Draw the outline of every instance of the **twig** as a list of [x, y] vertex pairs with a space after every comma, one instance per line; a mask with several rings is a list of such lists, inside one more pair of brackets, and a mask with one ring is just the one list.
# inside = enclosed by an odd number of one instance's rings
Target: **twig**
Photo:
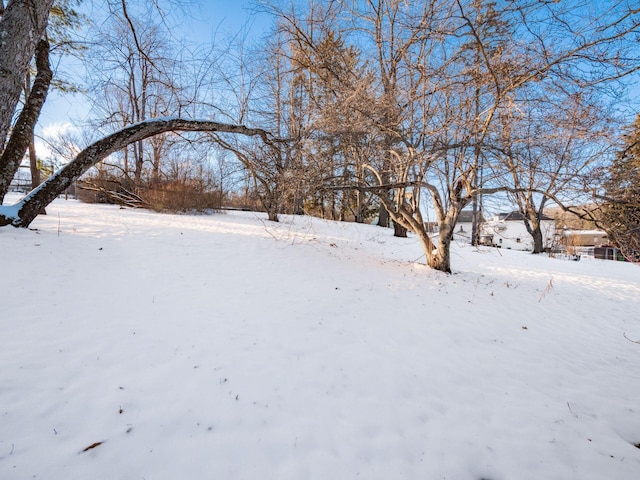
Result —
[[105, 442], [101, 441], [100, 442], [96, 442], [90, 445], [83, 449], [81, 453], [84, 452], [86, 452], [99, 446]]
[[546, 295], [546, 294], [550, 292], [553, 287], [552, 280], [553, 277], [551, 277], [545, 289], [542, 293], [539, 299], [539, 303], [541, 302]]
[[78, 187], [83, 190], [99, 192], [103, 193], [110, 199], [119, 205], [133, 208], [137, 208], [150, 205], [143, 198], [136, 194], [127, 190], [123, 187], [119, 186], [122, 192], [111, 190], [109, 190], [94, 183], [87, 181], [78, 182]]
[[269, 229], [266, 224], [264, 220], [260, 218], [258, 218], [261, 223], [262, 223], [265, 230], [274, 240], [279, 241], [280, 239], [275, 236]]
[[422, 259], [424, 256], [426, 261], [426, 254], [424, 253], [422, 254], [411, 262], [409, 263], [416, 263], [421, 259]]
[[633, 340], [628, 337], [627, 337], [625, 332], [623, 332], [623, 337], [629, 341], [636, 344], [640, 344], [640, 341]]

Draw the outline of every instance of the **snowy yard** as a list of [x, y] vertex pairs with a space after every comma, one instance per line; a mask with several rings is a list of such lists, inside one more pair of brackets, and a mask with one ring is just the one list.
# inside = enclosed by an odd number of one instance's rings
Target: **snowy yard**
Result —
[[268, 223], [262, 214], [231, 213], [206, 216], [166, 215], [58, 200], [32, 225], [37, 231], [0, 228], [0, 303], [0, 479], [270, 479], [637, 480], [640, 474], [640, 375], [640, 345], [629, 340], [640, 340], [640, 267], [598, 260], [570, 262], [518, 252], [453, 246], [451, 276], [425, 268], [417, 239], [395, 239], [390, 229], [286, 216], [280, 224]]

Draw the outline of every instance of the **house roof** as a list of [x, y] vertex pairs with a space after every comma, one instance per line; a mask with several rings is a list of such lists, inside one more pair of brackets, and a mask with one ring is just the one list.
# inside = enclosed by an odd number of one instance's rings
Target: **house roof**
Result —
[[[458, 218], [457, 222], [460, 223], [472, 223], [473, 219], [473, 211], [471, 210], [462, 210], [459, 215]], [[478, 217], [479, 222], [484, 222], [485, 220], [483, 216], [481, 211], [478, 211], [479, 219]]]
[[[500, 213], [498, 215], [499, 220], [506, 221], [524, 221], [524, 215], [519, 211], [513, 211]], [[539, 220], [548, 221], [552, 221], [553, 219], [543, 214], [542, 214]]]

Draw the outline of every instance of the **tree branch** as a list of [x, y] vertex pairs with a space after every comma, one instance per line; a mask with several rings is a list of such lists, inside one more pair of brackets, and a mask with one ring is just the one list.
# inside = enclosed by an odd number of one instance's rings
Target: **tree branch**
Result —
[[216, 132], [238, 134], [253, 137], [259, 137], [267, 144], [271, 144], [277, 140], [267, 131], [242, 125], [227, 124], [205, 120], [189, 120], [177, 118], [166, 118], [162, 119], [152, 119], [126, 127], [94, 143], [78, 154], [75, 159], [58, 171], [38, 187], [30, 192], [22, 201], [17, 204], [17, 213], [14, 218], [0, 215], [0, 226], [11, 224], [16, 227], [28, 227], [38, 214], [40, 210], [46, 206], [90, 168], [113, 153], [131, 144], [162, 133], [173, 131], [208, 132]]

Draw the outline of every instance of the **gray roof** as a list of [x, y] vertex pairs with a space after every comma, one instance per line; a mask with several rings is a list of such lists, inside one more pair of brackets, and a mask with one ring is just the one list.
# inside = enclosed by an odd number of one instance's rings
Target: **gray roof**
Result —
[[[499, 219], [505, 221], [524, 221], [524, 215], [519, 211], [511, 211], [513, 212], [499, 213], [498, 216]], [[553, 220], [553, 219], [543, 214], [542, 214], [539, 220]]]
[[[473, 211], [471, 210], [462, 210], [459, 215], [458, 218], [457, 222], [460, 223], [472, 223], [473, 219]], [[483, 216], [481, 211], [477, 211], [478, 215], [479, 215], [478, 219], [480, 222], [484, 222], [485, 220]]]

